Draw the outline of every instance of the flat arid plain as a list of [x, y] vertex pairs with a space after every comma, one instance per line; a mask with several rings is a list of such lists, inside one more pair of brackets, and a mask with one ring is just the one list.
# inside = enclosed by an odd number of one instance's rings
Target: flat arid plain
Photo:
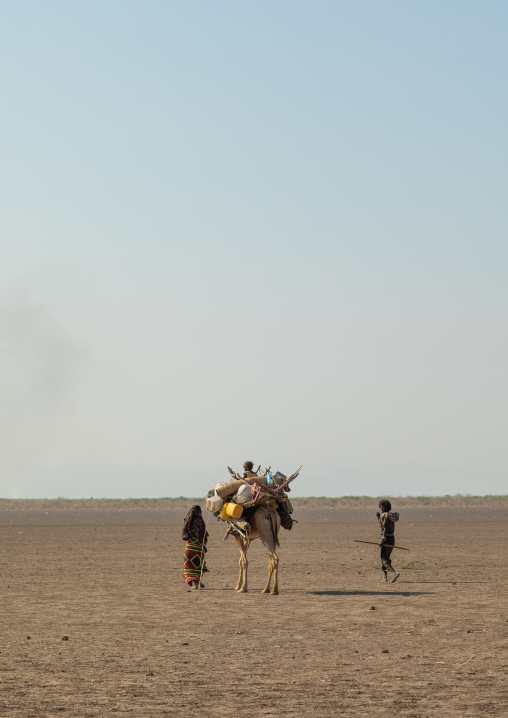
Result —
[[396, 528], [397, 542], [411, 551], [393, 551], [393, 562], [402, 575], [394, 585], [380, 583], [379, 549], [352, 539], [377, 540], [376, 501], [340, 502], [321, 500], [294, 500], [297, 521], [292, 531], [281, 531], [279, 596], [262, 595], [269, 560], [258, 540], [249, 551], [249, 594], [237, 594], [238, 553], [234, 540], [222, 541], [226, 526], [207, 514], [210, 537], [204, 591], [188, 591], [182, 576], [184, 546], [179, 529], [191, 501], [55, 502], [0, 501], [1, 580], [0, 718], [76, 718], [192, 716], [371, 716], [379, 714], [410, 718], [508, 716], [508, 499], [468, 501], [458, 499], [454, 502], [392, 501], [402, 517]]

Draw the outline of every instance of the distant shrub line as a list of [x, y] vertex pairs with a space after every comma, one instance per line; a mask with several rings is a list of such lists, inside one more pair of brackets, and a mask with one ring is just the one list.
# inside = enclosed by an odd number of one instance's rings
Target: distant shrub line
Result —
[[[427, 496], [389, 496], [390, 500], [395, 507], [420, 507], [424, 506], [443, 507], [457, 507], [499, 505], [508, 505], [508, 495], [459, 495]], [[349, 495], [341, 497], [304, 497], [291, 499], [295, 506], [344, 507], [349, 507], [367, 508], [377, 504], [382, 497], [358, 496]]]
[[[178, 508], [195, 503], [204, 503], [204, 497], [180, 497], [112, 499], [103, 498], [69, 499], [61, 497], [54, 499], [0, 499], [0, 510], [15, 509], [38, 509], [55, 508], [68, 509], [77, 508], [130, 510], [138, 508], [151, 509]], [[390, 497], [391, 503], [399, 508], [420, 507], [468, 507], [503, 506], [508, 505], [508, 495], [460, 495]], [[313, 496], [307, 497], [290, 497], [295, 508], [370, 508], [377, 505], [381, 497], [347, 495], [340, 497]]]

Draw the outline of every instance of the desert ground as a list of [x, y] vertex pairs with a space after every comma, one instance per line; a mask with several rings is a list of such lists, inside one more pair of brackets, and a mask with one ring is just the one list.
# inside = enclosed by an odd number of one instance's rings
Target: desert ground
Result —
[[290, 532], [281, 529], [279, 596], [260, 594], [266, 580], [268, 559], [258, 540], [249, 549], [249, 593], [237, 595], [238, 553], [234, 540], [222, 541], [226, 526], [207, 514], [210, 537], [204, 591], [189, 591], [182, 577], [183, 551], [180, 528], [189, 504], [173, 502], [72, 504], [4, 501], [0, 503], [1, 597], [0, 718], [139, 716], [143, 718], [170, 716], [372, 716], [378, 714], [410, 718], [508, 716], [508, 579], [507, 575], [508, 511], [507, 503], [464, 506], [402, 505], [396, 530], [397, 542], [411, 551], [393, 551], [393, 562], [402, 575], [396, 584], [382, 584], [378, 547], [354, 543], [353, 539], [377, 540], [376, 503], [348, 507], [294, 501], [298, 522]]

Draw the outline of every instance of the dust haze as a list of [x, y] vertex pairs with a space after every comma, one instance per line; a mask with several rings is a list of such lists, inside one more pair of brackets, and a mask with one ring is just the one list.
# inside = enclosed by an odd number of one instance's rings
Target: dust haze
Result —
[[85, 352], [67, 330], [58, 324], [46, 307], [38, 304], [25, 295], [12, 294], [0, 300], [0, 429], [3, 439], [0, 450], [0, 465], [5, 483], [9, 486], [8, 493], [14, 498], [22, 495], [28, 467], [44, 463], [49, 448], [61, 440], [60, 429], [73, 413], [73, 398], [80, 374], [85, 365]]

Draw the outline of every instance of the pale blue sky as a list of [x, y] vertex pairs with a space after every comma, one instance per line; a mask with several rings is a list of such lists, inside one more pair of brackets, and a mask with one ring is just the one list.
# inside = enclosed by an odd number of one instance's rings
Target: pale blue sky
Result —
[[508, 116], [506, 43], [508, 8], [503, 2], [123, 2], [2, 2], [0, 73], [2, 91], [0, 321], [0, 496], [143, 496], [200, 495], [225, 476], [223, 467], [248, 459], [289, 472], [305, 464], [295, 492], [301, 495], [505, 493], [508, 461], [504, 427], [507, 399], [506, 165]]

